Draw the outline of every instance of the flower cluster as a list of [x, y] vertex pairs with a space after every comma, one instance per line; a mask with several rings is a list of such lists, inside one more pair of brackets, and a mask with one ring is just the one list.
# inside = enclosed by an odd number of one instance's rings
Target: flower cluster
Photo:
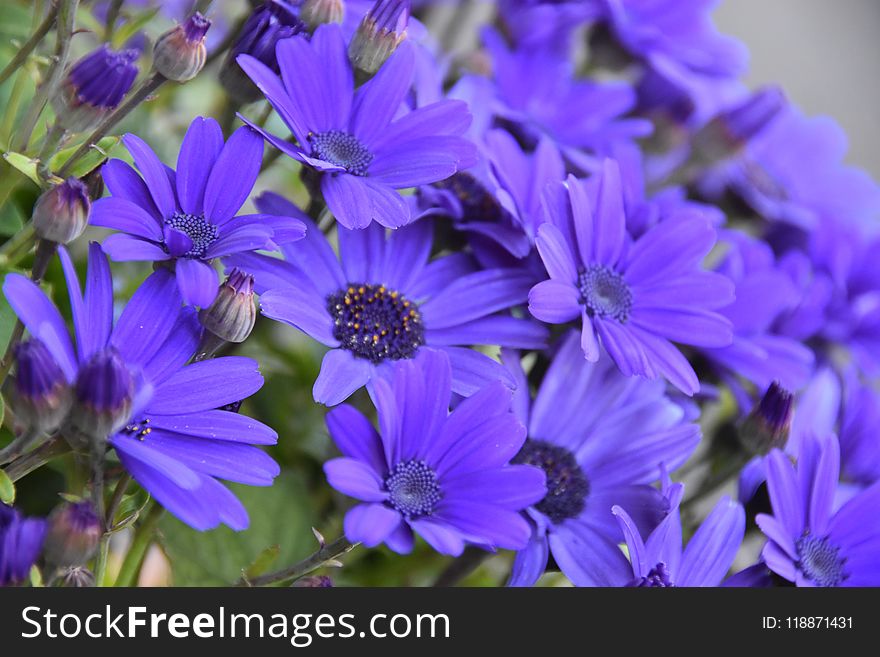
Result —
[[[28, 227], [3, 247], [4, 298], [19, 319], [0, 372], [11, 420], [0, 454], [7, 488], [38, 467], [66, 459], [65, 502], [36, 519], [0, 502], [0, 585], [23, 583], [44, 572], [63, 585], [104, 584], [110, 535], [130, 525], [150, 532], [161, 508], [196, 530], [249, 528], [253, 492], [224, 483], [262, 486], [322, 472], [321, 520], [344, 536], [320, 549], [329, 562], [354, 545], [479, 559], [505, 549], [508, 586], [566, 581], [579, 586], [880, 585], [880, 396], [875, 389], [880, 368], [880, 187], [865, 173], [844, 164], [845, 138], [832, 119], [807, 117], [774, 86], [750, 92], [738, 79], [747, 70], [744, 47], [715, 29], [707, 3], [670, 0], [499, 1], [492, 25], [467, 24], [477, 45], [465, 55], [432, 29], [431, 12], [407, 0], [267, 0], [240, 17], [192, 14], [156, 39], [149, 76], [132, 92], [143, 50], [112, 40], [116, 24], [140, 25], [132, 3], [114, 3], [106, 16], [107, 40], [58, 74], [43, 99], [57, 116], [34, 151], [7, 158], [39, 184]], [[195, 76], [218, 87], [214, 98], [156, 108], [163, 119], [98, 144], [107, 131], [151, 93], [179, 98]], [[258, 584], [284, 580], [261, 572], [265, 554], [241, 572]], [[238, 26], [219, 44], [205, 40], [212, 22]], [[187, 110], [225, 102], [216, 119]], [[328, 432], [307, 424], [312, 400]], [[734, 481], [739, 494], [720, 498], [715, 491]], [[17, 268], [34, 247], [30, 276]], [[309, 435], [307, 446], [283, 434]]]

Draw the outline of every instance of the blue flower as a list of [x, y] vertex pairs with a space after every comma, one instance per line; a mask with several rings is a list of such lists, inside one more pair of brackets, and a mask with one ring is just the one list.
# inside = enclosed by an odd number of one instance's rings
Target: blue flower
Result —
[[459, 556], [467, 543], [493, 548], [518, 549], [528, 543], [529, 527], [520, 511], [544, 495], [544, 475], [535, 467], [508, 464], [523, 444], [526, 432], [510, 410], [511, 394], [500, 382], [490, 384], [448, 412], [451, 399], [451, 371], [448, 359], [442, 352], [424, 351], [415, 360], [399, 363], [388, 381], [375, 381], [371, 394], [378, 411], [379, 433], [360, 412], [345, 404], [327, 413], [328, 432], [344, 456], [327, 462], [324, 467], [329, 483], [338, 490], [363, 502], [347, 512], [344, 523], [346, 537], [371, 547], [384, 542], [395, 552], [410, 553], [416, 532], [440, 553]]
[[114, 261], [174, 261], [177, 281], [186, 303], [208, 307], [217, 294], [218, 276], [211, 264], [213, 259], [244, 251], [263, 249], [275, 250], [277, 245], [302, 238], [305, 226], [294, 216], [278, 217], [255, 214], [235, 216], [250, 194], [261, 166], [263, 147], [261, 138], [246, 126], [238, 129], [225, 144], [219, 124], [212, 119], [197, 117], [191, 124], [181, 146], [176, 172], [163, 165], [154, 152], [138, 137], [129, 133], [122, 139], [142, 176], [121, 160], [111, 159], [101, 170], [111, 196], [94, 203], [90, 222], [94, 225], [117, 229], [122, 232], [106, 238], [103, 249]]
[[18, 584], [25, 580], [41, 552], [46, 532], [46, 522], [42, 519], [23, 517], [19, 511], [0, 502], [0, 587]]
[[[524, 271], [507, 269], [477, 270], [470, 258], [461, 253], [430, 259], [434, 226], [428, 221], [422, 220], [389, 233], [379, 224], [357, 231], [338, 226], [339, 260], [321, 231], [311, 224], [305, 239], [294, 249], [285, 249], [286, 261], [256, 254], [238, 254], [228, 263], [254, 276], [263, 315], [290, 324], [331, 349], [324, 358], [313, 392], [317, 402], [335, 406], [367, 383], [388, 374], [393, 363], [415, 357], [424, 348], [445, 350], [452, 365], [453, 391], [466, 397], [493, 381], [504, 378], [512, 388], [513, 383], [501, 364], [482, 353], [459, 345], [496, 345], [523, 348], [542, 348], [547, 331], [535, 322], [503, 312], [524, 302], [533, 277]], [[282, 212], [292, 204], [273, 194], [267, 194], [257, 203], [266, 211]]]
[[638, 528], [624, 508], [615, 505], [613, 512], [620, 524], [629, 554], [629, 567], [622, 569], [619, 560], [606, 565], [618, 579], [618, 586], [653, 587], [714, 587], [720, 585], [730, 568], [744, 537], [745, 527], [745, 514], [742, 506], [725, 496], [720, 500], [691, 537], [686, 547], [682, 550], [682, 531], [679, 507], [683, 492], [683, 485], [664, 482], [664, 494], [669, 501], [670, 512], [644, 541]]
[[687, 213], [660, 222], [635, 241], [628, 238], [619, 169], [614, 161], [605, 160], [600, 176], [595, 182], [593, 199], [582, 182], [570, 176], [565, 186], [559, 185], [548, 197], [548, 222], [539, 227], [537, 247], [550, 278], [536, 285], [529, 294], [529, 309], [536, 318], [556, 325], [581, 318], [583, 354], [592, 362], [599, 360], [601, 344], [625, 376], [663, 377], [689, 396], [700, 389], [693, 367], [671, 341], [706, 347], [724, 347], [732, 342], [731, 322], [715, 311], [733, 301], [733, 284], [721, 274], [701, 270], [700, 262], [715, 243], [715, 231], [707, 218]]
[[43, 342], [75, 392], [73, 404], [61, 434], [73, 440], [81, 433], [94, 444], [108, 443], [130, 474], [176, 517], [201, 531], [224, 523], [240, 531], [248, 526], [247, 510], [217, 478], [253, 485], [270, 485], [279, 472], [278, 465], [255, 444], [274, 444], [278, 437], [272, 429], [248, 417], [218, 409], [248, 397], [261, 388], [263, 380], [253, 359], [228, 357], [187, 364], [199, 344], [200, 328], [194, 309], [184, 306], [173, 275], [165, 269], [156, 270], [134, 293], [114, 325], [112, 283], [108, 262], [95, 242], [90, 247], [86, 291], [83, 297], [71, 259], [62, 247], [59, 251], [71, 304], [76, 340], [75, 348], [61, 314], [41, 290], [25, 276], [9, 273], [3, 286], [4, 295], [32, 336]]
[[461, 136], [472, 120], [465, 104], [459, 101], [439, 101], [397, 117], [413, 81], [415, 60], [409, 44], [403, 43], [371, 80], [354, 91], [353, 73], [340, 27], [326, 24], [316, 30], [310, 42], [299, 37], [279, 41], [276, 52], [281, 72], [280, 78], [258, 60], [242, 54], [237, 61], [270, 102], [298, 141], [295, 146], [245, 120], [272, 145], [320, 174], [320, 190], [331, 213], [346, 228], [364, 228], [374, 221], [386, 227], [400, 227], [411, 220], [409, 207], [396, 190], [436, 182], [475, 162], [475, 147]]
[[547, 475], [545, 497], [527, 511], [534, 525], [530, 545], [517, 555], [510, 583], [519, 586], [530, 586], [541, 576], [551, 553], [564, 574], [577, 586], [615, 585], [605, 564], [623, 559], [617, 546], [621, 535], [611, 510], [615, 503], [629, 510], [642, 532], [650, 532], [668, 512], [668, 502], [651, 484], [659, 478], [661, 462], [673, 470], [686, 461], [700, 441], [700, 428], [686, 420], [684, 410], [665, 395], [663, 383], [622, 376], [605, 356], [593, 365], [582, 358], [577, 334], [571, 331], [558, 350], [533, 402], [529, 400], [528, 385], [515, 353], [504, 357], [518, 382], [514, 407], [518, 416], [528, 429], [528, 438], [513, 462], [540, 466]]
[[774, 515], [759, 514], [755, 520], [768, 539], [762, 553], [762, 558], [771, 571], [800, 586], [880, 586], [880, 564], [876, 557], [877, 546], [880, 542], [880, 516], [876, 513], [880, 499], [880, 483], [875, 484], [851, 499], [835, 512], [834, 500], [838, 485], [839, 469], [839, 445], [833, 436], [825, 439], [813, 438], [801, 443], [796, 467], [780, 450], [774, 450], [768, 457], [768, 489]]

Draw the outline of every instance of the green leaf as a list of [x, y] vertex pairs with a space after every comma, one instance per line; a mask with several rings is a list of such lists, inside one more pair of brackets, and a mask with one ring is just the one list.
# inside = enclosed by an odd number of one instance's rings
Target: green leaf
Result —
[[243, 573], [247, 579], [252, 579], [267, 572], [272, 565], [277, 559], [280, 553], [280, 545], [274, 545], [268, 547], [261, 552], [247, 569]]
[[[18, 318], [4, 295], [0, 295], [0, 349], [4, 353], [9, 342]], [[8, 271], [0, 270], [0, 282], [4, 279]]]
[[0, 502], [10, 505], [14, 504], [16, 493], [14, 484], [4, 470], [0, 470]]
[[40, 185], [40, 180], [37, 171], [37, 160], [16, 152], [5, 152], [3, 157], [10, 165], [22, 173], [30, 179], [36, 184]]
[[138, 488], [135, 493], [125, 495], [120, 503], [113, 520], [112, 531], [118, 531], [133, 524], [138, 518], [150, 499], [150, 495], [143, 488]]
[[33, 565], [30, 570], [29, 577], [31, 586], [35, 588], [43, 587], [44, 585], [42, 574], [39, 568], [35, 565]]
[[167, 514], [159, 525], [164, 539], [163, 545], [172, 567], [173, 582], [174, 586], [194, 586], [231, 585], [241, 577], [242, 569], [259, 561], [266, 551], [266, 544], [278, 545], [277, 562], [281, 566], [289, 565], [310, 555], [317, 547], [311, 528], [315, 520], [315, 512], [305, 483], [297, 472], [288, 471], [277, 477], [272, 487], [229, 486], [246, 507], [250, 516], [250, 527], [240, 533], [224, 527], [200, 533]]
[[160, 8], [158, 7], [142, 12], [126, 21], [114, 34], [111, 41], [113, 49], [121, 49], [130, 38], [144, 27], [158, 12]]
[[[103, 138], [78, 160], [69, 173], [70, 176], [81, 177], [87, 174], [113, 155], [113, 151], [117, 148], [121, 140], [120, 136], [108, 136]], [[80, 146], [78, 144], [60, 151], [51, 158], [49, 166], [50, 170], [55, 171], [60, 169]]]

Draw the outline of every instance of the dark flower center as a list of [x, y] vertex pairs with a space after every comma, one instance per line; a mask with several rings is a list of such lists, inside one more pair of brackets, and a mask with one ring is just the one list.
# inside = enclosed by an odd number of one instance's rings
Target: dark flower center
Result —
[[461, 206], [463, 221], [499, 222], [510, 214], [502, 207], [491, 193], [471, 174], [465, 172], [461, 172], [434, 184], [436, 188], [448, 191], [453, 194]]
[[848, 576], [844, 570], [845, 559], [839, 556], [839, 548], [831, 544], [826, 537], [814, 537], [807, 532], [796, 541], [796, 548], [799, 560], [797, 564], [800, 570], [817, 585], [825, 587], [839, 586]]
[[665, 563], [659, 562], [646, 576], [633, 580], [629, 586], [638, 587], [674, 587], [671, 578]]
[[312, 150], [312, 156], [344, 168], [352, 175], [365, 176], [368, 168], [373, 159], [373, 155], [355, 136], [340, 130], [330, 130], [325, 132], [309, 135], [309, 140]]
[[167, 225], [187, 235], [192, 242], [192, 248], [183, 255], [190, 257], [201, 258], [218, 236], [218, 227], [205, 219], [204, 215], [195, 215], [178, 212], [166, 220]]
[[586, 307], [589, 316], [610, 317], [624, 324], [628, 319], [632, 304], [632, 295], [629, 287], [622, 275], [606, 266], [598, 264], [592, 264], [578, 273], [578, 286], [581, 296], [581, 301]]
[[589, 492], [589, 483], [582, 469], [571, 452], [564, 448], [544, 441], [528, 439], [511, 462], [530, 465], [541, 468], [546, 474], [547, 495], [534, 507], [547, 516], [555, 523], [578, 516], [584, 509], [586, 496]]
[[385, 479], [385, 489], [389, 492], [389, 504], [408, 519], [421, 517], [432, 513], [442, 496], [436, 473], [427, 464], [420, 460], [413, 459], [396, 464]]
[[386, 359], [398, 360], [412, 358], [424, 341], [424, 329], [417, 306], [395, 290], [391, 290], [382, 285], [351, 283], [347, 288], [330, 295], [327, 300], [329, 312], [334, 322], [334, 336], [342, 345], [356, 356], [378, 363]]
[[142, 441], [152, 432], [151, 422], [149, 418], [145, 418], [138, 421], [132, 421], [121, 429], [120, 432], [136, 438]]

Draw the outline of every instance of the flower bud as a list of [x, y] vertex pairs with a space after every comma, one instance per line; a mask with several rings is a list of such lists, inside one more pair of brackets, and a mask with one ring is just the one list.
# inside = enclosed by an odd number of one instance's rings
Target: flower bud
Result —
[[49, 563], [59, 567], [72, 567], [84, 565], [95, 553], [103, 533], [103, 524], [89, 500], [76, 503], [66, 503], [54, 509], [47, 519], [48, 525], [44, 548], [44, 556]]
[[185, 82], [195, 77], [205, 65], [206, 55], [205, 36], [212, 22], [196, 11], [184, 24], [179, 25], [160, 36], [153, 49], [153, 62], [155, 70], [170, 81]]
[[71, 68], [59, 89], [52, 99], [52, 105], [59, 123], [68, 131], [77, 132], [92, 130], [114, 109], [119, 105], [132, 86], [138, 74], [138, 69], [135, 63], [139, 55], [138, 50], [128, 49], [117, 52], [110, 49], [106, 43], [77, 61]]
[[768, 85], [752, 94], [741, 103], [720, 113], [715, 117], [694, 136], [694, 148], [700, 160], [708, 164], [714, 164], [739, 154], [746, 146], [750, 140], [756, 136], [784, 109], [786, 102], [784, 95], [778, 87]]
[[31, 568], [38, 558], [43, 545], [46, 528], [46, 521], [38, 518], [25, 518], [15, 509], [0, 502], [0, 587], [22, 583], [27, 578]]
[[60, 425], [70, 408], [71, 398], [70, 389], [62, 371], [44, 344], [35, 338], [17, 345], [16, 350], [17, 367], [11, 396], [12, 408], [17, 418], [24, 424], [40, 433], [50, 433]]
[[80, 236], [87, 226], [91, 207], [87, 187], [78, 179], [72, 177], [42, 193], [34, 205], [32, 217], [35, 232], [39, 238], [60, 244], [66, 244]]
[[220, 287], [217, 295], [211, 306], [199, 312], [200, 321], [207, 330], [224, 341], [238, 343], [243, 342], [250, 334], [256, 321], [256, 309], [254, 301], [254, 277], [235, 268]]
[[375, 74], [406, 37], [406, 29], [409, 19], [411, 4], [410, 0], [378, 0], [361, 22], [350, 44], [348, 52], [349, 58], [356, 69], [370, 75]]
[[777, 382], [773, 382], [763, 396], [758, 404], [747, 417], [740, 430], [740, 439], [745, 448], [755, 455], [764, 455], [774, 448], [783, 449], [789, 436], [793, 415], [793, 394], [780, 386]]
[[332, 579], [329, 576], [323, 575], [317, 576], [307, 576], [296, 580], [292, 586], [296, 588], [324, 588], [333, 587]]
[[131, 375], [124, 362], [115, 348], [110, 347], [97, 353], [85, 364], [81, 367], [75, 386], [75, 397], [70, 416], [70, 425], [83, 436], [94, 439], [104, 439], [124, 426], [130, 415], [134, 390], [134, 383]]
[[262, 97], [261, 93], [236, 62], [236, 57], [241, 54], [253, 56], [275, 72], [279, 71], [275, 50], [278, 41], [304, 32], [306, 27], [289, 4], [280, 0], [268, 0], [253, 12], [244, 24], [237, 40], [228, 53], [224, 64], [220, 72], [219, 79], [230, 96], [242, 103], [252, 102]]
[[301, 6], [299, 14], [301, 19], [313, 30], [322, 24], [335, 23], [342, 23], [345, 15], [345, 5], [343, 0], [305, 0]]

